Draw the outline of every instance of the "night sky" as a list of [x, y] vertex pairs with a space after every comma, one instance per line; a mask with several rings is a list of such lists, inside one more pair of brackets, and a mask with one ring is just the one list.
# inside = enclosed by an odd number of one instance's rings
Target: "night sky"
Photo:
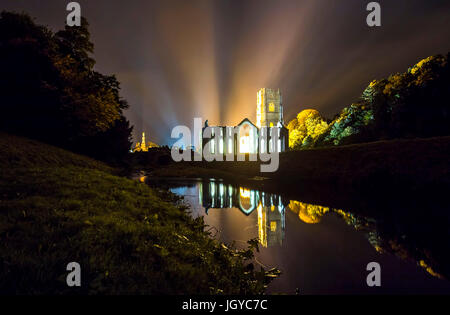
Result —
[[[315, 108], [329, 118], [356, 100], [371, 80], [386, 77], [391, 73], [402, 72], [421, 59], [433, 54], [446, 53], [450, 50], [450, 0], [402, 0], [378, 1], [382, 8], [382, 27], [370, 28], [366, 23], [368, 0], [234, 0], [206, 1], [186, 0], [175, 1], [167, 0], [154, 1], [134, 0], [81, 0], [82, 15], [88, 19], [95, 48], [96, 70], [108, 74], [116, 74], [122, 85], [122, 95], [131, 105], [126, 115], [135, 127], [135, 136], [145, 131], [150, 140], [163, 144], [170, 143], [170, 131], [177, 124], [191, 125], [194, 117], [208, 119], [210, 124], [235, 125], [246, 117], [255, 122], [256, 92], [261, 87], [280, 88], [283, 96], [286, 123], [304, 108]], [[67, 13], [64, 8], [71, 1], [0, 0], [0, 9], [28, 12], [38, 23], [47, 25], [54, 30], [63, 28]]]

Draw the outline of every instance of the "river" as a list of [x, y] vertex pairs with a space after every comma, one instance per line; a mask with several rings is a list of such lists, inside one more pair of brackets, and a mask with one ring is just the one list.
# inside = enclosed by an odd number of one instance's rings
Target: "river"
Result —
[[[165, 179], [156, 181], [150, 180], [148, 184], [169, 187], [173, 193], [184, 197], [185, 202], [190, 205], [193, 217], [201, 216], [216, 239], [226, 243], [234, 242], [236, 247], [243, 248], [247, 246], [247, 240], [258, 238], [260, 251], [255, 254], [256, 263], [266, 268], [276, 267], [282, 271], [281, 275], [268, 286], [268, 293], [307, 294], [450, 294], [450, 282], [430, 267], [426, 254], [423, 258], [421, 253], [428, 253], [426, 249], [416, 248], [405, 235], [397, 236], [385, 232], [375, 219], [357, 215], [342, 209], [329, 208], [324, 205], [306, 203], [299, 200], [286, 199], [284, 196], [238, 186], [229, 185], [217, 180], [202, 181], [198, 180], [185, 181]], [[381, 269], [381, 287], [368, 287], [366, 279], [371, 271], [367, 271], [367, 265], [371, 262], [377, 262]]]

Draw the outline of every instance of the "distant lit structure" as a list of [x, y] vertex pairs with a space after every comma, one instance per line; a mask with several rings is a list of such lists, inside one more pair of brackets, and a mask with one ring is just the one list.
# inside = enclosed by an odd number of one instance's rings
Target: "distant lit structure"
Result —
[[[289, 131], [284, 125], [282, 98], [280, 90], [275, 90], [267, 88], [262, 88], [257, 93], [257, 104], [256, 113], [257, 121], [255, 126], [248, 118], [243, 119], [236, 127], [239, 127], [239, 134], [234, 134], [231, 126], [213, 126], [211, 138], [204, 136], [205, 127], [211, 127], [206, 124], [203, 129], [202, 146], [203, 151], [205, 148], [205, 144], [210, 143], [208, 149], [211, 154], [229, 154], [234, 153], [249, 154], [266, 153], [274, 151], [281, 152], [287, 151], [289, 147]], [[278, 134], [278, 140], [276, 144], [272, 143], [272, 137], [268, 134], [266, 140], [260, 137], [263, 126], [269, 128]], [[215, 143], [214, 136], [218, 136], [220, 143]], [[214, 135], [214, 132], [220, 132], [220, 135]]]
[[146, 142], [145, 133], [144, 131], [142, 134], [142, 138], [141, 142], [137, 142], [134, 148], [133, 150], [132, 148], [132, 152], [148, 152], [149, 149], [159, 147], [158, 145], [150, 141]]

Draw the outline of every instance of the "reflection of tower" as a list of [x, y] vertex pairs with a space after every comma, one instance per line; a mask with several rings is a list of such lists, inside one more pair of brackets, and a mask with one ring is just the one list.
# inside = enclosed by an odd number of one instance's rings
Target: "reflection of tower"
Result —
[[266, 206], [267, 218], [268, 216], [267, 224], [268, 222], [267, 229], [268, 229], [267, 236], [267, 246], [280, 245], [281, 247], [284, 237], [284, 207], [281, 211], [277, 206], [271, 206], [270, 209]]
[[260, 242], [263, 247], [270, 247], [276, 245], [280, 245], [281, 247], [284, 238], [285, 222], [285, 208], [280, 198], [275, 195], [264, 196], [264, 192], [262, 199], [257, 208], [258, 212], [258, 233]]
[[267, 88], [263, 88], [258, 91], [257, 96], [257, 119], [256, 123], [258, 128], [265, 127], [277, 127], [279, 122], [282, 124], [284, 123], [283, 114], [283, 110], [281, 93], [279, 89], [275, 90]]
[[267, 222], [266, 213], [262, 206], [262, 203], [260, 203], [257, 209], [258, 219], [258, 236], [260, 244], [264, 247], [267, 247], [267, 229], [266, 231]]

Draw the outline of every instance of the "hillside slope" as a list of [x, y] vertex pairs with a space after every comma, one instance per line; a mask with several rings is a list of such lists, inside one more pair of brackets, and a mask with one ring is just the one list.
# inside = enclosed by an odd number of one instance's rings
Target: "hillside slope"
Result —
[[[262, 293], [268, 280], [265, 273], [248, 269], [246, 260], [252, 257], [252, 251], [235, 251], [215, 241], [204, 230], [203, 220], [193, 220], [185, 211], [185, 206], [175, 200], [174, 196], [158, 192], [139, 182], [114, 175], [112, 169], [102, 163], [41, 143], [0, 133], [0, 294], [141, 294], [145, 293], [158, 294]], [[82, 285], [78, 289], [66, 286], [66, 265], [71, 262], [77, 262], [81, 265]]]

